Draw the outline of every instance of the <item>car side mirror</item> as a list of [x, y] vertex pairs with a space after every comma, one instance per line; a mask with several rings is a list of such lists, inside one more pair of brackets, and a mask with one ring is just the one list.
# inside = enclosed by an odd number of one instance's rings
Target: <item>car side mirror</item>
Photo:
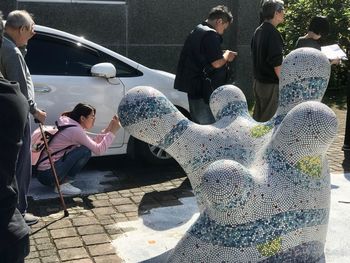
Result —
[[110, 78], [114, 78], [116, 75], [116, 70], [113, 64], [109, 63], [100, 63], [93, 66], [92, 65], [91, 72], [92, 76], [103, 77], [108, 79]]

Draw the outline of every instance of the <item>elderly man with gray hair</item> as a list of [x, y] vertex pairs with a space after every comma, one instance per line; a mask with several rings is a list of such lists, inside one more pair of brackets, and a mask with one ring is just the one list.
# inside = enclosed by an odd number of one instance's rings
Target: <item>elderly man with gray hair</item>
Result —
[[[18, 191], [15, 173], [17, 157], [21, 146], [22, 138], [28, 114], [29, 106], [25, 97], [21, 92], [20, 88], [18, 83], [4, 79], [0, 71], [0, 122], [2, 126], [0, 130], [0, 222], [0, 261], [3, 263], [23, 263], [25, 258], [29, 253], [30, 248], [29, 233], [30, 230], [18, 209], [16, 208], [17, 204]], [[2, 43], [3, 31], [2, 15], [0, 10], [0, 48]]]
[[251, 43], [251, 49], [253, 61], [254, 77], [253, 89], [255, 97], [255, 105], [253, 115], [254, 119], [260, 122], [268, 121], [275, 113], [278, 105], [279, 87], [278, 88], [280, 71], [283, 58], [283, 40], [279, 32], [276, 28], [278, 25], [284, 21], [284, 2], [280, 0], [268, 0], [263, 2], [261, 15], [262, 23], [255, 31]]
[[[0, 52], [0, 70], [6, 80], [18, 82], [22, 93], [26, 98], [29, 106], [29, 110], [33, 117], [43, 123], [46, 118], [46, 113], [43, 111], [37, 108], [34, 98], [34, 87], [29, 70], [24, 59], [26, 52], [27, 41], [35, 34], [34, 29], [34, 22], [32, 17], [26, 10], [16, 10], [9, 13], [5, 26], [5, 31], [3, 39], [3, 43]], [[30, 214], [26, 213], [27, 207], [27, 196], [32, 172], [31, 163], [31, 153], [30, 149], [31, 141], [31, 135], [29, 115], [28, 116], [22, 140], [23, 142], [20, 150], [17, 163], [16, 172], [16, 176], [18, 185], [19, 197], [18, 209], [23, 216], [29, 226], [38, 222], [38, 218]]]

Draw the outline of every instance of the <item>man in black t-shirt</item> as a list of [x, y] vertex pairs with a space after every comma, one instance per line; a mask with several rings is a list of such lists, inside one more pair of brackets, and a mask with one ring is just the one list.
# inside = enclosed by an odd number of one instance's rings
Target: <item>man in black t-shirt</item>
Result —
[[279, 87], [279, 79], [282, 61], [283, 61], [283, 40], [279, 32], [275, 27], [284, 21], [284, 3], [280, 0], [268, 0], [263, 3], [261, 16], [262, 14], [263, 23], [255, 30], [251, 43], [251, 48], [253, 60], [254, 78], [253, 90], [255, 97], [255, 105], [253, 115], [254, 119], [261, 122], [267, 121], [275, 114], [278, 105]]
[[222, 51], [221, 46], [223, 33], [228, 27], [232, 21], [232, 15], [226, 6], [219, 5], [211, 9], [206, 21], [198, 25], [188, 36], [181, 52], [177, 68], [176, 76], [174, 88], [188, 93], [188, 98], [191, 117], [193, 121], [202, 124], [210, 124], [215, 121], [209, 106], [209, 98], [212, 92], [218, 87], [227, 83], [227, 63], [232, 61], [238, 53], [228, 50]]
[[[25, 222], [23, 217], [16, 207], [18, 202], [18, 191], [15, 173], [17, 158], [22, 141], [23, 134], [26, 121], [29, 110], [29, 106], [26, 99], [20, 90], [18, 83], [5, 80], [0, 71], [0, 121], [1, 125], [0, 132], [0, 261], [4, 263], [20, 263], [24, 262], [24, 258], [29, 254], [29, 228]], [[3, 28], [2, 17], [0, 12], [0, 47], [2, 42]]]

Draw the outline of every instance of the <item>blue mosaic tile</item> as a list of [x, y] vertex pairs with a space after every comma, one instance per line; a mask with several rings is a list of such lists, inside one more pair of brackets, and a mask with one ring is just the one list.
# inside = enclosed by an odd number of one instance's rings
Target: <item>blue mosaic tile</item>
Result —
[[275, 238], [293, 231], [307, 227], [310, 227], [324, 224], [328, 222], [328, 209], [312, 209], [310, 210], [304, 210], [290, 211], [278, 214], [268, 218], [259, 219], [253, 222], [233, 226], [217, 224], [214, 220], [212, 220], [205, 214], [193, 225], [189, 231], [190, 234], [205, 242], [220, 246], [241, 248], [242, 247], [249, 247], [269, 241]]
[[140, 120], [153, 118], [162, 116], [166, 114], [173, 113], [178, 111], [176, 107], [172, 104], [164, 97], [149, 97], [141, 99], [132, 100], [119, 106], [118, 111], [118, 115], [119, 115], [122, 126], [129, 126], [139, 122]]
[[169, 133], [165, 135], [163, 140], [158, 146], [163, 149], [165, 149], [167, 148], [175, 142], [187, 129], [189, 125], [189, 121], [186, 119], [184, 120], [182, 120], [178, 123], [176, 125]]
[[228, 262], [315, 262], [323, 257], [323, 250], [327, 232], [330, 198], [330, 181], [325, 152], [337, 134], [337, 121], [334, 112], [320, 101], [326, 89], [330, 74], [330, 65], [328, 59], [317, 49], [303, 48], [293, 51], [285, 57], [283, 61], [279, 86], [280, 92], [279, 106], [274, 117], [267, 122], [258, 123], [249, 115], [245, 97], [240, 89], [232, 85], [225, 85], [214, 91], [210, 100], [210, 106], [216, 119], [213, 125], [199, 125], [188, 120], [157, 90], [147, 87], [140, 87], [130, 90], [120, 104], [118, 111], [123, 126], [131, 135], [144, 141], [162, 147], [182, 166], [190, 181], [199, 206], [200, 215], [184, 237], [168, 255], [166, 263], [201, 262], [219, 263]]

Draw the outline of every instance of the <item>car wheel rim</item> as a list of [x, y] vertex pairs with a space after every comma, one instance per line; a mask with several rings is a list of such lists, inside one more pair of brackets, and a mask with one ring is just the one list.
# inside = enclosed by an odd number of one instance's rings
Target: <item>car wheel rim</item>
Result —
[[170, 159], [172, 158], [167, 152], [160, 148], [156, 146], [150, 145], [149, 146], [150, 151], [156, 158], [161, 159]]

